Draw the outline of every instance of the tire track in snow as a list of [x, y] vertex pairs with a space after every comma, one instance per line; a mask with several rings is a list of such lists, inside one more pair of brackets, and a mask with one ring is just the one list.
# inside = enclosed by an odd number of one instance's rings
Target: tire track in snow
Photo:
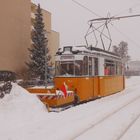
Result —
[[[74, 140], [88, 131], [98, 125], [101, 124], [101, 123], [109, 118], [120, 111], [126, 107], [130, 104], [134, 103], [135, 101], [139, 100], [140, 96], [140, 95], [138, 96], [137, 96], [132, 100], [129, 101], [120, 107], [119, 108], [115, 108], [117, 109], [109, 113], [101, 119], [96, 122], [89, 127], [85, 129], [78, 134], [72, 137], [70, 140]], [[121, 139], [121, 136], [120, 137]]]
[[120, 135], [117, 139], [114, 140], [121, 140], [121, 139], [128, 131], [136, 122], [140, 117], [140, 113], [127, 127], [126, 128]]

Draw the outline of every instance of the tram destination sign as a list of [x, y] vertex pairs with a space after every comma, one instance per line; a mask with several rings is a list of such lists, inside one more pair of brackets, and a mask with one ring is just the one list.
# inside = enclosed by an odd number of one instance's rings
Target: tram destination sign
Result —
[[74, 58], [74, 56], [70, 55], [64, 55], [66, 56], [61, 56], [61, 58], [59, 59], [63, 60], [67, 60], [68, 59], [73, 60]]

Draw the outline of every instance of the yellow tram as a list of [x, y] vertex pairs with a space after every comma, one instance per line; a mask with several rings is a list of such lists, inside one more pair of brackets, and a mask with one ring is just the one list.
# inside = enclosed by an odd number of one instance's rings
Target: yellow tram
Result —
[[107, 96], [118, 92], [123, 90], [125, 87], [125, 81], [123, 73], [124, 70], [122, 62], [120, 57], [115, 54], [98, 48], [93, 48], [95, 47], [88, 48], [85, 46], [76, 46], [74, 47], [70, 46], [66, 46], [66, 47], [59, 49], [55, 57], [55, 68], [54, 87], [45, 89], [30, 88], [26, 89], [33, 94], [37, 94], [43, 103], [50, 107], [56, 108], [58, 107], [65, 106], [71, 104], [76, 104], [84, 102], [95, 99], [101, 97]]

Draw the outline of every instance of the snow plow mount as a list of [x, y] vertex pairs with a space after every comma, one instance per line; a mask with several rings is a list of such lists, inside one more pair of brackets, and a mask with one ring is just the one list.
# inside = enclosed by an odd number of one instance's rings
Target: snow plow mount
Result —
[[67, 93], [65, 94], [62, 92], [64, 91], [52, 89], [41, 89], [29, 88], [31, 89], [26, 89], [31, 93], [37, 95], [38, 98], [44, 103], [48, 110], [48, 112], [59, 112], [71, 107], [73, 104], [75, 100], [75, 95], [74, 91], [67, 90]]

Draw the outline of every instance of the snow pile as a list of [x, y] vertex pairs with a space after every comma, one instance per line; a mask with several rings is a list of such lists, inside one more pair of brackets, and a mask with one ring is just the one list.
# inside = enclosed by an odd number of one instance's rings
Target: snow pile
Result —
[[12, 85], [12, 89], [10, 93], [10, 94], [5, 95], [5, 97], [4, 98], [0, 100], [0, 123], [2, 127], [0, 127], [0, 135], [5, 132], [2, 132], [8, 130], [6, 129], [12, 130], [13, 128], [17, 128], [30, 123], [31, 122], [35, 121], [42, 118], [47, 112], [46, 108], [45, 107], [35, 95], [32, 95], [27, 92], [27, 91], [16, 84], [13, 83]]

